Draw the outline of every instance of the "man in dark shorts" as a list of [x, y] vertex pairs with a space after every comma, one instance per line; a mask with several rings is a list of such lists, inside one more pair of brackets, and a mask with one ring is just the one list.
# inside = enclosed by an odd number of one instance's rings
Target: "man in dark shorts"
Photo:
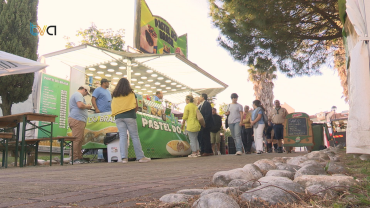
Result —
[[274, 103], [275, 107], [273, 110], [272, 123], [273, 123], [274, 137], [278, 142], [278, 153], [283, 153], [282, 143], [283, 137], [284, 126], [285, 118], [288, 114], [287, 110], [286, 109], [281, 107], [280, 105], [280, 101], [276, 99]]
[[270, 119], [269, 118], [268, 125], [265, 129], [265, 130], [264, 134], [265, 132], [266, 141], [267, 153], [272, 153], [272, 137], [273, 125]]

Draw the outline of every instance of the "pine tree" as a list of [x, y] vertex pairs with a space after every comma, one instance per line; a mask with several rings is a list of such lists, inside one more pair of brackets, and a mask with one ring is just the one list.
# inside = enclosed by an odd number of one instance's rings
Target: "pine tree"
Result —
[[268, 69], [262, 70], [258, 68], [256, 68], [260, 65], [256, 64], [257, 67], [251, 65], [249, 71], [248, 69], [249, 76], [248, 80], [252, 82], [253, 84], [254, 94], [257, 100], [260, 100], [267, 112], [267, 116], [270, 118], [272, 117], [273, 109], [273, 104], [274, 96], [273, 91], [274, 85], [273, 81], [276, 77], [275, 73], [276, 69], [273, 65]]
[[213, 20], [213, 24], [221, 31], [221, 35], [218, 39], [220, 45], [230, 52], [231, 56], [236, 60], [249, 65], [255, 65], [258, 59], [271, 59], [272, 63], [264, 62], [268, 65], [259, 68], [268, 68], [269, 64], [273, 64], [282, 72], [291, 77], [299, 75], [308, 75], [320, 73], [320, 66], [325, 63], [337, 48], [333, 41], [342, 37], [342, 24], [339, 17], [338, 0], [286, 0], [282, 1], [272, 0], [210, 0], [210, 15]]
[[[0, 0], [0, 50], [33, 60], [37, 60], [38, 36], [33, 36], [30, 32], [30, 22], [37, 25], [37, 14], [38, 0]], [[34, 76], [33, 72], [28, 74], [13, 75], [0, 77], [0, 94], [2, 101], [1, 108], [4, 116], [11, 114], [11, 110], [12, 104], [26, 101], [31, 93]]]

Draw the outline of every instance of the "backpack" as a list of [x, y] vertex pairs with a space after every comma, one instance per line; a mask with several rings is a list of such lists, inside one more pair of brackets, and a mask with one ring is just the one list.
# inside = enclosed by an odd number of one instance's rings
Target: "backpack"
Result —
[[264, 123], [265, 123], [265, 127], [269, 126], [268, 125], [268, 118], [264, 110], [263, 111], [261, 107], [260, 110], [261, 112], [262, 110], [262, 115]]

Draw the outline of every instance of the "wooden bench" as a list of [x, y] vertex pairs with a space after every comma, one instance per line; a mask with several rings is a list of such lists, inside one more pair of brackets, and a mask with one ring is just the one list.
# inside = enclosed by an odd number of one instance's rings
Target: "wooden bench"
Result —
[[8, 154], [8, 145], [9, 141], [8, 140], [13, 138], [14, 136], [14, 134], [13, 133], [1, 132], [0, 133], [0, 139], [3, 139], [0, 142], [4, 147], [2, 158], [2, 167], [3, 167], [7, 168]]
[[[34, 166], [36, 166], [38, 161], [38, 152], [39, 142], [44, 141], [49, 141], [51, 142], [50, 147], [50, 167], [52, 164], [52, 141], [54, 140], [58, 140], [60, 143], [61, 154], [60, 157], [60, 164], [63, 165], [64, 153], [64, 147], [67, 146], [71, 147], [72, 149], [72, 154], [71, 158], [72, 164], [73, 166], [73, 143], [76, 139], [76, 137], [67, 136], [63, 137], [64, 136], [60, 136], [58, 137], [54, 137], [50, 138], [46, 137], [47, 138], [30, 139], [26, 139], [25, 142], [27, 147], [33, 147], [35, 150], [35, 161]], [[10, 142], [9, 144], [16, 144], [15, 140], [14, 142]], [[70, 144], [66, 142], [71, 142], [71, 144]], [[25, 158], [26, 160], [26, 156], [25, 154]]]

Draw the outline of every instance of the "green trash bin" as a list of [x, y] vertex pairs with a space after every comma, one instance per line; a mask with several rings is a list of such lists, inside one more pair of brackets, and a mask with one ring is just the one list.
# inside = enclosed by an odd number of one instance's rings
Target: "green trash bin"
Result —
[[328, 134], [327, 125], [322, 123], [313, 123], [312, 125], [313, 133], [313, 137], [314, 145], [312, 151], [317, 151], [321, 149], [319, 148], [325, 146], [324, 141], [324, 133], [322, 132], [326, 131], [326, 134]]

